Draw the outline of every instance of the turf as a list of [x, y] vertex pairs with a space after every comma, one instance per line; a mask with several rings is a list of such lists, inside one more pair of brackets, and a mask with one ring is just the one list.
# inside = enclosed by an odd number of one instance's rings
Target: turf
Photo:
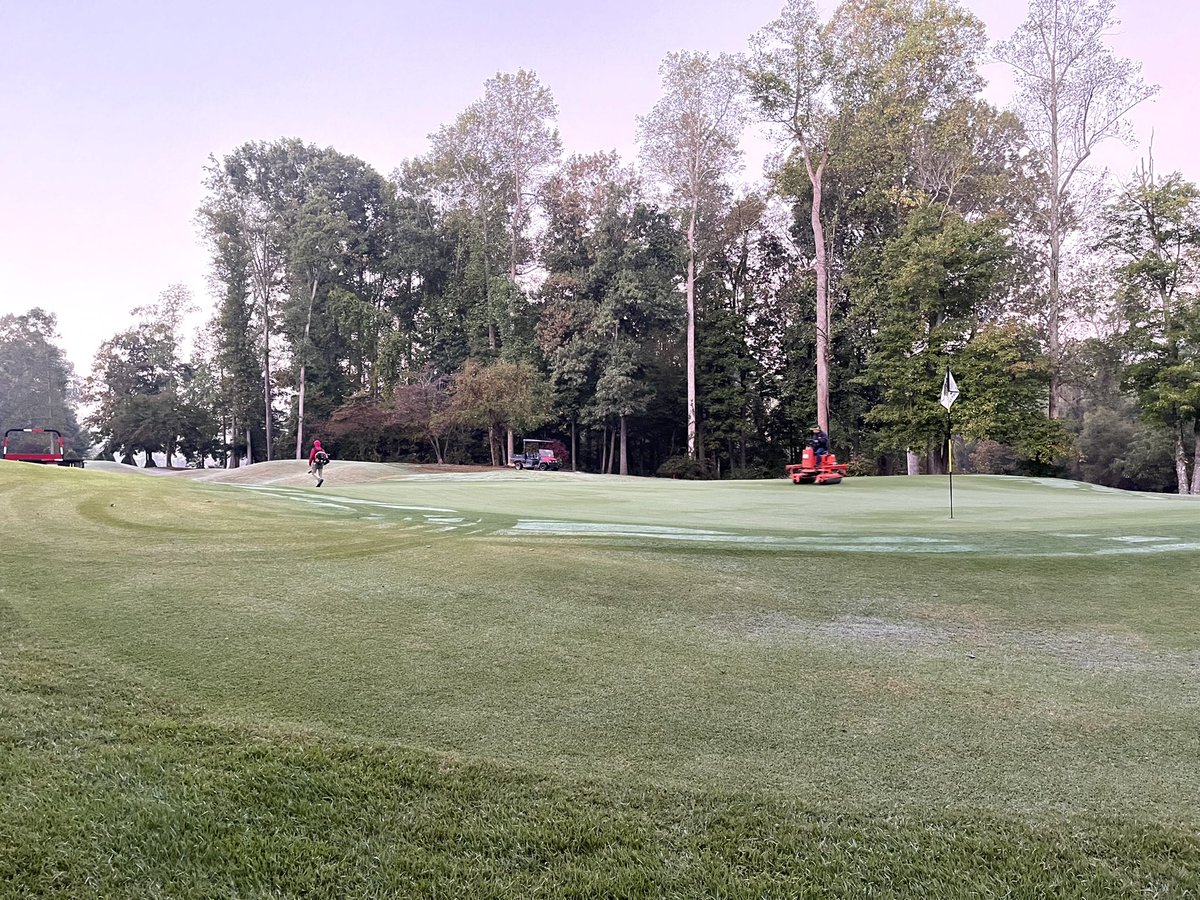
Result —
[[257, 487], [0, 464], [4, 575], [0, 591], [0, 890], [12, 895], [885, 896], [1196, 896], [1200, 882], [1200, 631], [1197, 625], [1200, 504], [1019, 478], [955, 478], [955, 519], [949, 520], [945, 479], [853, 479], [833, 488], [797, 487], [783, 481], [707, 484], [525, 473], [421, 477], [397, 467], [386, 482], [339, 486], [334, 462], [324, 488]]

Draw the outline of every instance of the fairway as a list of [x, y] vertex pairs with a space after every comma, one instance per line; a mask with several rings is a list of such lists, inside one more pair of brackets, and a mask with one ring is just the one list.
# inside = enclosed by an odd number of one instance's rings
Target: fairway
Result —
[[[501, 896], [797, 896], [853, 896], [874, 877], [877, 896], [956, 896], [966, 877], [982, 896], [998, 895], [1032, 864], [1027, 896], [1195, 896], [1200, 877], [1200, 503], [1186, 498], [1125, 493], [1072, 482], [978, 476], [956, 478], [952, 521], [944, 478], [849, 479], [836, 487], [795, 486], [786, 481], [701, 482], [332, 463], [318, 491], [295, 461], [157, 477], [0, 464], [4, 569], [0, 590], [0, 816], [0, 846], [15, 850], [0, 866], [0, 885], [80, 896], [75, 875], [111, 850], [86, 805], [57, 817], [72, 784], [87, 784], [124, 813], [163, 798], [165, 822], [204, 799], [205, 744], [122, 736], [134, 718], [220, 733], [219, 745], [261, 744], [263, 757], [240, 772], [242, 825], [253, 832], [255, 779], [276, 784], [294, 751], [345, 755], [345, 772], [380, 756], [428, 766], [404, 809], [417, 821], [463, 766], [480, 777], [477, 802], [516, 805], [484, 830], [502, 845], [527, 818], [564, 829], [640, 815], [633, 842], [604, 838], [630, 857], [562, 849], [576, 871], [531, 881], [493, 845], [484, 886], [443, 873], [394, 889]], [[802, 822], [836, 846], [825, 874], [784, 851]], [[22, 870], [57, 840], [84, 862], [58, 861], [60, 882], [22, 881]], [[260, 872], [216, 894], [302, 893], [304, 888]], [[220, 864], [179, 838], [195, 897]], [[374, 891], [386, 894], [384, 875], [343, 847], [329, 852]], [[331, 804], [354, 820], [363, 804], [325, 785]], [[136, 774], [88, 780], [119, 757]], [[141, 763], [167, 751], [175, 762], [151, 777]], [[165, 862], [134, 841], [149, 877]], [[430, 838], [421, 852], [453, 855], [454, 842]], [[396, 840], [386, 822], [373, 823], [372, 842]], [[879, 858], [853, 850], [878, 843]]]

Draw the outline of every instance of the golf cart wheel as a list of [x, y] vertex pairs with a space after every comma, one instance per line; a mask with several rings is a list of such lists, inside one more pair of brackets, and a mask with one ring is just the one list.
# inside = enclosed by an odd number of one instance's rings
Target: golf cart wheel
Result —
[[537, 468], [541, 471], [545, 471], [547, 468], [547, 464], [543, 462], [544, 463], [539, 463]]
[[519, 471], [523, 469], [523, 462], [518, 460], [514, 464], [515, 469]]

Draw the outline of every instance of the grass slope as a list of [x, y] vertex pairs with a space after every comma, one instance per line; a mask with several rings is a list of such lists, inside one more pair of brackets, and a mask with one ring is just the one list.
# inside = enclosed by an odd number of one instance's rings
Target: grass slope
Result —
[[1002, 479], [956, 479], [956, 520], [946, 519], [944, 481], [897, 479], [854, 480], [829, 490], [770, 483], [699, 484], [536, 475], [411, 477], [411, 470], [389, 471], [390, 481], [337, 486], [335, 464], [322, 491], [0, 466], [4, 572], [0, 599], [0, 887], [11, 895], [427, 894], [490, 896], [835, 896], [855, 895], [1195, 896], [1200, 878], [1196, 581], [1200, 506], [1182, 501]]

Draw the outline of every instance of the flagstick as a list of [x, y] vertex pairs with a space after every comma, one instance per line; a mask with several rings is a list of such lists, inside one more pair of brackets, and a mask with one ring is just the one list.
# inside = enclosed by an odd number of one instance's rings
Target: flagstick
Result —
[[957, 398], [959, 392], [950, 370], [948, 363], [944, 377], [940, 402], [947, 411], [947, 459], [949, 480], [950, 518], [953, 519], [953, 441], [951, 407]]
[[950, 519], [954, 519], [953, 504], [953, 449], [952, 426], [952, 416], [949, 407], [947, 410], [948, 432], [947, 450], [948, 456], [949, 494]]

